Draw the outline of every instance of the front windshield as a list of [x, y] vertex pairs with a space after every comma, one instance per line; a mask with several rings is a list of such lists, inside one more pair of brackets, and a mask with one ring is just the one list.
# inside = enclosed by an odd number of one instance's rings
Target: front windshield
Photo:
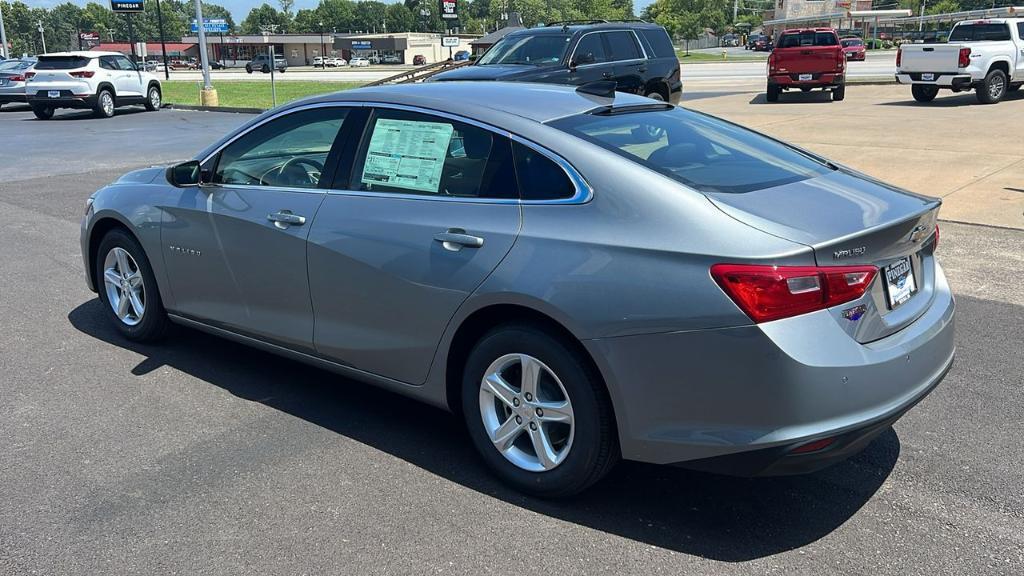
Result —
[[570, 36], [558, 34], [536, 34], [532, 35], [516, 35], [503, 38], [478, 60], [477, 65], [502, 64], [551, 65], [560, 62], [564, 56], [570, 40]]
[[858, 39], [846, 39], [841, 41], [843, 47], [858, 46], [862, 45], [862, 41]]

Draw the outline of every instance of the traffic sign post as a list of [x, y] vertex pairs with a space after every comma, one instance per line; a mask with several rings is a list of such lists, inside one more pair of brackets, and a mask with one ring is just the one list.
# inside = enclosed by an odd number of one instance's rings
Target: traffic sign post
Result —
[[[205, 106], [217, 106], [219, 102], [218, 96], [216, 91], [211, 84], [205, 32], [204, 27], [198, 27], [197, 31], [199, 44], [200, 60], [204, 83], [203, 88], [200, 94], [200, 103]], [[196, 22], [203, 22], [201, 0], [195, 0], [195, 6]]]

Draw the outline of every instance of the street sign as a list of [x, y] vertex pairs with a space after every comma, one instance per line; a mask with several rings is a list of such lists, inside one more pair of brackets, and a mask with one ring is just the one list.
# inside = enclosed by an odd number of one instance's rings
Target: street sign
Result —
[[442, 19], [458, 19], [457, 6], [457, 0], [440, 0], [440, 14]]
[[460, 42], [460, 38], [456, 36], [446, 36], [441, 38], [441, 43], [442, 47], [447, 47], [451, 48], [459, 46]]
[[[229, 31], [229, 24], [223, 19], [204, 19], [203, 24], [204, 32], [209, 34], [226, 33]], [[198, 32], [198, 27], [195, 19], [193, 19], [190, 24], [191, 32], [196, 33]]]
[[140, 13], [144, 12], [144, 0], [111, 0], [110, 3], [112, 11], [116, 13]]

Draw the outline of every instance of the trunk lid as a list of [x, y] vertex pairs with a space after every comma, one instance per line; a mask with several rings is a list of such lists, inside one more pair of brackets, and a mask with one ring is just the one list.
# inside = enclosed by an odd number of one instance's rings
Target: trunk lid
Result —
[[787, 74], [832, 72], [837, 71], [839, 58], [843, 54], [839, 46], [803, 46], [776, 50], [773, 55], [777, 72]]
[[956, 72], [958, 68], [959, 52], [962, 45], [958, 44], [905, 44], [901, 46], [902, 53], [899, 72]]
[[[940, 200], [903, 191], [861, 175], [842, 170], [837, 170], [822, 176], [776, 187], [742, 193], [706, 193], [710, 200], [727, 214], [753, 227], [782, 238], [812, 247], [818, 266], [869, 264], [879, 267], [879, 272], [867, 293], [861, 299], [838, 306], [831, 311], [846, 331], [859, 342], [866, 343], [892, 334], [911, 323], [926, 310], [933, 296], [935, 272], [933, 240]], [[887, 271], [892, 274], [893, 286], [888, 286]], [[909, 296], [903, 291], [911, 289]]]

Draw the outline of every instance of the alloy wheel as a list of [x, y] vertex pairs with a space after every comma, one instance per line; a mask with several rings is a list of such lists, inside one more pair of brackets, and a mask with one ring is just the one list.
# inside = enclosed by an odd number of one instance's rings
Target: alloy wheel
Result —
[[160, 91], [153, 87], [150, 91], [150, 103], [154, 109], [159, 109], [161, 104], [161, 98]]
[[990, 96], [993, 100], [997, 100], [1001, 98], [1005, 89], [1005, 82], [1002, 76], [997, 74], [992, 77], [988, 87], [988, 91]]
[[494, 361], [486, 370], [480, 384], [479, 407], [485, 430], [496, 449], [509, 461], [521, 469], [533, 472], [544, 472], [555, 468], [565, 460], [571, 450], [575, 429], [572, 405], [563, 385], [555, 373], [545, 364], [538, 359], [525, 354], [506, 354]]
[[107, 254], [104, 261], [103, 279], [108, 302], [117, 317], [125, 324], [129, 326], [134, 326], [140, 323], [144, 317], [146, 301], [145, 288], [141, 270], [135, 260], [129, 252], [119, 247], [114, 247]]
[[113, 99], [109, 93], [110, 92], [103, 92], [100, 96], [100, 104], [104, 114], [108, 116], [112, 116], [114, 112], [114, 104]]

